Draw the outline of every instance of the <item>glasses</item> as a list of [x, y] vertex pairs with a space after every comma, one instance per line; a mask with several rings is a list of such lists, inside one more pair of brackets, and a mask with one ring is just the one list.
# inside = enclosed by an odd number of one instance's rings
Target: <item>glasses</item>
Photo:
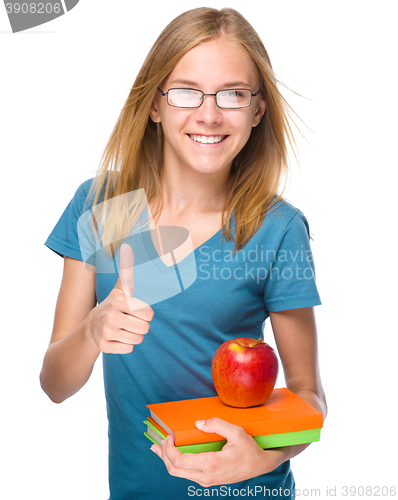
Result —
[[214, 94], [206, 94], [199, 90], [186, 88], [174, 88], [170, 89], [165, 94], [159, 87], [158, 90], [162, 96], [166, 96], [168, 105], [179, 108], [199, 108], [203, 103], [205, 96], [215, 96], [217, 107], [224, 109], [238, 109], [250, 106], [253, 97], [257, 96], [260, 93], [261, 89], [256, 93], [252, 93], [249, 89], [228, 89], [219, 91]]

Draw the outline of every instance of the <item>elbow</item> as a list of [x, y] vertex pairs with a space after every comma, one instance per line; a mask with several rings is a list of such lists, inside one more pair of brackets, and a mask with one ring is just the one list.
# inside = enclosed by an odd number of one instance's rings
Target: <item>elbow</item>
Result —
[[49, 398], [53, 403], [59, 404], [63, 402], [64, 400], [68, 398], [62, 397], [51, 386], [47, 382], [42, 370], [39, 377], [40, 381], [40, 384], [43, 391]]
[[63, 402], [67, 398], [59, 398], [55, 395], [53, 395], [46, 393], [51, 401], [56, 404], [59, 404]]

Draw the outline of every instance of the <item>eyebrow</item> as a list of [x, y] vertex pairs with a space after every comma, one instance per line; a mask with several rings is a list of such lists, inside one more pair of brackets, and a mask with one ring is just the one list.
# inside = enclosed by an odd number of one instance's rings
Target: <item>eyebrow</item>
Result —
[[[251, 87], [248, 83], [241, 81], [235, 81], [233, 82], [225, 83], [222, 88], [228, 88], [239, 87], [243, 86], [244, 87]], [[180, 84], [192, 86], [196, 87], [198, 86], [197, 82], [192, 81], [190, 80], [180, 79], [176, 79], [169, 83], [172, 84]]]

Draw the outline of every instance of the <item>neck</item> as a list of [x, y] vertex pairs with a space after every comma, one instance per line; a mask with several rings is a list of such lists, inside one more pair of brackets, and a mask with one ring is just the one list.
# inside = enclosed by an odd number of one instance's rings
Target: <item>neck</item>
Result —
[[182, 177], [177, 171], [169, 171], [165, 166], [161, 176], [164, 207], [167, 211], [176, 215], [196, 213], [205, 213], [217, 211], [222, 211], [226, 197], [229, 192], [230, 180], [229, 170], [211, 174], [193, 173], [189, 176], [185, 171]]

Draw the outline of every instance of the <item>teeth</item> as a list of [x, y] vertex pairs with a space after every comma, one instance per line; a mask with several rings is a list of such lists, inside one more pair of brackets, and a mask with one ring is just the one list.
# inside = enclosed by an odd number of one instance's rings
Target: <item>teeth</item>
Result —
[[209, 136], [209, 137], [197, 135], [190, 135], [190, 137], [195, 141], [204, 144], [209, 144], [218, 143], [222, 141], [224, 137], [220, 135], [218, 136]]

